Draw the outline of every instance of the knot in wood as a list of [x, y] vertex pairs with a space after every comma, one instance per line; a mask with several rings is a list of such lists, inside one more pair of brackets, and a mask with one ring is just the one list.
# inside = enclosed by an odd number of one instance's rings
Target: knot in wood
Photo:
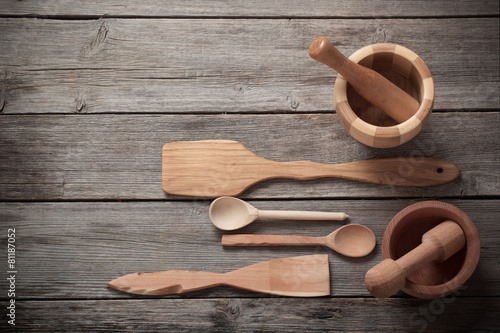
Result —
[[82, 112], [82, 111], [86, 105], [85, 99], [84, 96], [78, 96], [76, 100], [76, 112], [78, 113]]
[[291, 109], [295, 111], [296, 110], [297, 110], [301, 102], [300, 101], [296, 96], [292, 95], [287, 95], [286, 99], [290, 104]]
[[329, 319], [333, 318], [335, 319], [339, 319], [343, 317], [343, 313], [342, 309], [336, 308], [325, 308], [323, 309], [319, 309], [313, 313], [312, 312], [312, 317], [316, 318], [317, 319]]
[[226, 318], [226, 320], [228, 319], [232, 321], [236, 319], [240, 316], [241, 312], [241, 310], [240, 305], [232, 301], [225, 301], [227, 302], [222, 302], [217, 305], [217, 308], [220, 314]]
[[4, 109], [6, 102], [4, 96], [4, 92], [2, 91], [4, 90], [0, 91], [0, 113], [2, 113]]
[[100, 27], [95, 37], [91, 40], [90, 45], [90, 50], [92, 50], [96, 48], [105, 41], [108, 31], [109, 31], [105, 23], [106, 22], [103, 22]]

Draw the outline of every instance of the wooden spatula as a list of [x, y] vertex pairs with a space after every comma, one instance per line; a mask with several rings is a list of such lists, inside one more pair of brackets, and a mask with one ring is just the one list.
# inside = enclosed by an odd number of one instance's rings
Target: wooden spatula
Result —
[[126, 275], [110, 281], [107, 285], [115, 289], [133, 294], [150, 295], [161, 295], [178, 294], [222, 285], [226, 285], [257, 292], [284, 296], [307, 297], [325, 296], [330, 294], [330, 280], [328, 255], [309, 255], [266, 261], [248, 266], [223, 274], [199, 271], [175, 270], [153, 273], [137, 273]]
[[381, 184], [408, 186], [429, 186], [442, 184], [452, 181], [460, 175], [460, 170], [452, 163], [443, 160], [422, 157], [417, 160], [408, 158], [397, 158], [377, 159], [332, 165], [318, 163], [306, 161], [276, 162], [258, 156], [251, 152], [240, 142], [227, 140], [209, 140], [205, 141], [189, 141], [168, 143], [164, 145], [162, 156], [162, 187], [165, 192], [173, 194], [208, 197], [231, 196], [237, 196], [251, 186], [264, 180], [275, 178], [288, 178], [304, 180], [326, 177], [335, 177]]

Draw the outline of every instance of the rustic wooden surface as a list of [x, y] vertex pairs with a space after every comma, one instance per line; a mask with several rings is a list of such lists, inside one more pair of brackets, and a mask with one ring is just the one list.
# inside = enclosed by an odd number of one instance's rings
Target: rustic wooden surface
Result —
[[[1, 332], [173, 331], [178, 332], [333, 331], [498, 332], [500, 327], [500, 224], [500, 134], [499, 1], [259, 1], [105, 1], [5, 1], [0, 6], [0, 309]], [[213, 227], [207, 215], [211, 200], [164, 194], [161, 188], [161, 148], [166, 142], [203, 139], [228, 139], [240, 141], [259, 156], [278, 161], [307, 160], [325, 163], [339, 163], [372, 158], [412, 156], [417, 166], [419, 156], [447, 159], [462, 168], [462, 176], [452, 183], [429, 188], [390, 187], [337, 179], [305, 181], [273, 180], [256, 185], [241, 195], [258, 209], [287, 209], [344, 211], [351, 216], [349, 222], [365, 224], [374, 231], [378, 243], [373, 253], [364, 258], [346, 258], [324, 247], [221, 248], [221, 231]], [[346, 56], [366, 45], [378, 42], [398, 43], [416, 52], [427, 64], [434, 78], [436, 93], [434, 111], [426, 127], [415, 139], [400, 147], [382, 150], [363, 146], [348, 135], [339, 122], [333, 108], [333, 83], [337, 73], [310, 59], [306, 48], [318, 35], [326, 35]], [[386, 226], [395, 214], [410, 204], [428, 199], [441, 200], [460, 207], [475, 222], [481, 237], [481, 257], [477, 270], [463, 288], [449, 297], [431, 301], [412, 298], [401, 292], [386, 300], [373, 299], [364, 286], [364, 273], [381, 260], [381, 241]], [[329, 253], [331, 276], [331, 297], [306, 299], [278, 297], [223, 287], [164, 297], [132, 296], [105, 287], [106, 281], [131, 272], [185, 269], [226, 272], [265, 260], [301, 255]], [[235, 233], [326, 235], [344, 222], [257, 221]], [[8, 325], [7, 230], [16, 228], [16, 327]]]

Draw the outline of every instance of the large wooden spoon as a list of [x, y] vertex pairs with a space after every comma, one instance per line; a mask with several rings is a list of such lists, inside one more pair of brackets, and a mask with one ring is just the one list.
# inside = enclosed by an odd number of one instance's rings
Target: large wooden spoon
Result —
[[206, 141], [195, 141], [173, 142], [164, 145], [162, 155], [162, 187], [165, 192], [173, 194], [207, 197], [232, 196], [237, 196], [256, 183], [273, 178], [290, 178], [304, 180], [326, 177], [334, 177], [380, 184], [407, 186], [429, 186], [447, 183], [457, 178], [460, 174], [460, 170], [452, 163], [442, 160], [424, 157], [420, 158], [397, 158], [377, 159], [332, 165], [306, 161], [276, 162], [258, 156], [251, 152], [240, 142], [227, 140], [208, 140]]
[[376, 244], [376, 239], [374, 234], [368, 227], [357, 224], [350, 224], [339, 228], [327, 236], [323, 237], [298, 236], [280, 235], [233, 234], [224, 234], [222, 237], [222, 246], [301, 246], [320, 245], [328, 247], [341, 254], [350, 257], [362, 257], [367, 255], [372, 252]]
[[199, 271], [175, 270], [153, 273], [135, 273], [126, 275], [110, 281], [106, 284], [115, 289], [133, 294], [150, 295], [163, 295], [178, 294], [222, 285], [226, 285], [258, 292], [285, 296], [306, 297], [325, 296], [330, 294], [330, 279], [328, 255], [309, 255], [267, 261], [244, 267], [224, 274]]
[[398, 122], [401, 123], [412, 117], [418, 110], [420, 105], [418, 101], [380, 74], [373, 70], [362, 66], [351, 61], [336, 49], [327, 38], [322, 36], [315, 39], [311, 44], [309, 48], [309, 53], [312, 58], [334, 69], [344, 77], [360, 95], [383, 111], [389, 116]]
[[344, 220], [349, 217], [347, 214], [338, 212], [325, 212], [303, 211], [286, 211], [264, 210], [259, 210], [250, 204], [240, 199], [232, 197], [220, 197], [213, 201], [209, 210], [209, 215], [212, 222], [216, 227], [222, 230], [235, 230], [243, 227], [253, 222], [258, 218], [269, 219], [311, 220]]

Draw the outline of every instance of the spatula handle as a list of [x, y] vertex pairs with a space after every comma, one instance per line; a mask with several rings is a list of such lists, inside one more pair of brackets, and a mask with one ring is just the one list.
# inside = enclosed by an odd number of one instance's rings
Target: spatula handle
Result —
[[147, 273], [135, 273], [123, 276], [109, 282], [107, 285], [115, 289], [134, 294], [149, 295], [163, 295], [178, 294], [207, 288], [217, 286], [223, 284], [224, 278], [222, 274], [201, 271], [179, 270], [172, 270], [163, 272]]
[[453, 163], [438, 159], [424, 157], [420, 158], [397, 158], [375, 159], [330, 165], [306, 161], [284, 162], [276, 162], [272, 167], [273, 172], [278, 176], [304, 180], [325, 177], [334, 177], [360, 181], [371, 183], [404, 186], [431, 186], [443, 184], [451, 181], [457, 178], [460, 174], [460, 169]]
[[324, 212], [302, 211], [287, 211], [265, 210], [258, 210], [258, 218], [269, 219], [278, 219], [301, 220], [344, 220], [350, 217], [346, 214], [341, 212]]
[[225, 246], [293, 246], [316, 245], [324, 245], [325, 241], [323, 237], [296, 236], [290, 235], [267, 235], [245, 234], [224, 234], [222, 237], [222, 245]]
[[356, 91], [370, 102], [379, 108], [396, 121], [401, 123], [412, 117], [417, 111], [420, 105], [416, 100], [390, 81], [375, 71], [357, 64], [350, 60], [341, 53], [332, 45], [328, 39], [322, 36], [315, 39], [311, 44], [309, 49], [309, 53], [312, 58], [334, 69], [344, 77], [353, 87]]

